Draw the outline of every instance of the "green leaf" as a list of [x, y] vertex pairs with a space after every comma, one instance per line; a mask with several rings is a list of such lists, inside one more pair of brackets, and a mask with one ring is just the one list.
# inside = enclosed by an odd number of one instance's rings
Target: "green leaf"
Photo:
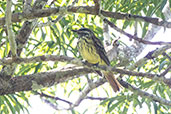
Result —
[[129, 21], [126, 20], [123, 25], [122, 29], [125, 29], [131, 24], [133, 23], [130, 21]]
[[43, 30], [42, 28], [41, 30], [41, 34], [42, 32], [41, 37], [43, 42], [44, 41], [46, 36], [46, 34]]
[[11, 111], [12, 114], [15, 114], [15, 109], [13, 105], [12, 107], [12, 104], [9, 99], [5, 96], [4, 97], [5, 101], [7, 106], [8, 106]]
[[119, 101], [117, 102], [110, 107], [109, 107], [108, 111], [109, 113], [113, 111], [120, 103], [121, 105], [121, 102]]
[[142, 102], [140, 102], [137, 95], [134, 95], [133, 102], [133, 106], [135, 109], [138, 104], [141, 109], [142, 107]]
[[153, 101], [152, 104], [153, 102], [154, 110], [154, 114], [158, 114], [157, 113], [158, 108], [156, 102]]
[[160, 6], [160, 11], [162, 11], [167, 2], [167, 0], [162, 0], [162, 2]]
[[72, 114], [80, 114], [78, 112], [73, 109], [71, 111]]
[[145, 22], [143, 27], [142, 38], [146, 35], [148, 29], [149, 23], [147, 23]]
[[158, 92], [162, 98], [165, 98], [165, 92], [164, 94], [165, 87], [164, 87], [161, 85], [159, 85], [158, 88]]
[[42, 66], [42, 62], [41, 62], [37, 65], [36, 65], [34, 73], [35, 73], [39, 72], [37, 71], [40, 70]]
[[171, 0], [169, 0], [169, 6], [171, 9]]
[[89, 110], [87, 109], [86, 108], [82, 114], [87, 114], [85, 113]]
[[[111, 99], [108, 106], [108, 112], [110, 112], [116, 108], [119, 104], [123, 104], [126, 99], [126, 96], [124, 95], [120, 96], [117, 96], [113, 98], [111, 98]], [[116, 103], [113, 103], [114, 102]], [[110, 107], [110, 105], [111, 105], [111, 106]]]
[[167, 61], [162, 61], [159, 66], [159, 71], [160, 73], [163, 68], [167, 63]]
[[53, 48], [55, 43], [54, 41], [48, 41], [47, 44], [49, 48]]
[[147, 99], [146, 102], [145, 102], [148, 108], [148, 109], [150, 112], [151, 114], [151, 100], [149, 99]]
[[105, 104], [111, 100], [109, 99], [107, 99], [103, 101], [99, 104], [102, 105], [107, 105]]
[[123, 110], [122, 114], [127, 114], [129, 106], [129, 104], [127, 102]]
[[152, 81], [151, 81], [144, 83], [142, 86], [142, 88], [149, 88], [156, 82]]
[[161, 17], [164, 21], [165, 20], [165, 16], [163, 12], [161, 12]]

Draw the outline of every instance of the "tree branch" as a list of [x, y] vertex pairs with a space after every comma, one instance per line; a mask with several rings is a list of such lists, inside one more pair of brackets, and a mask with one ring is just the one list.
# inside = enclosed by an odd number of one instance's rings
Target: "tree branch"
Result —
[[[61, 55], [60, 56], [54, 55], [43, 55], [41, 56], [37, 56], [33, 57], [23, 58], [18, 57], [14, 59], [10, 58], [8, 58], [0, 59], [0, 65], [9, 65], [13, 63], [19, 64], [28, 63], [42, 62], [45, 61], [55, 61], [68, 62], [73, 64], [82, 65], [84, 64], [78, 59], [71, 57], [69, 57]], [[171, 48], [171, 45], [168, 45], [164, 46], [155, 50], [156, 51], [150, 52], [146, 55], [147, 56], [143, 58], [138, 61], [133, 65], [127, 68], [131, 70], [132, 70], [143, 64], [149, 59], [156, 57], [160, 55], [167, 50]]]
[[[40, 10], [35, 10], [30, 13], [14, 13], [12, 16], [12, 22], [21, 22], [23, 20], [27, 20], [39, 18], [44, 17], [55, 15], [57, 15], [63, 13], [67, 14], [74, 13], [82, 13], [96, 15], [100, 13], [96, 11], [94, 6], [90, 7], [91, 6], [78, 6], [76, 7], [63, 7], [51, 8]], [[137, 15], [125, 14], [116, 12], [112, 12], [101, 10], [100, 9], [101, 14], [105, 17], [108, 17], [118, 19], [134, 20], [138, 21], [142, 21], [154, 24], [159, 26], [163, 26], [167, 28], [171, 28], [171, 22], [163, 21], [164, 20], [160, 21], [159, 22], [159, 18], [154, 18], [141, 16]], [[0, 24], [2, 27], [5, 23], [5, 18], [0, 18]]]
[[[40, 56], [28, 58], [18, 58], [18, 61], [16, 58], [16, 61], [14, 61], [11, 59], [12, 60], [6, 59], [8, 60], [2, 61], [4, 62], [2, 63], [7, 62], [7, 64], [13, 63], [17, 62], [15, 63], [31, 63], [35, 62], [50, 61], [57, 61], [66, 62], [80, 66], [83, 66], [88, 68], [89, 69], [99, 70], [112, 71], [117, 73], [130, 75], [137, 76], [146, 77], [152, 79], [159, 76], [160, 75], [155, 74], [145, 73], [140, 72], [130, 71], [124, 69], [120, 69], [113, 67], [113, 68], [109, 66], [99, 66], [95, 67], [91, 65], [91, 66], [88, 64], [84, 63], [83, 64], [81, 60], [75, 58], [64, 56], [47, 55], [45, 56]], [[155, 79], [162, 80], [158, 78], [157, 78]]]
[[79, 97], [76, 101], [69, 109], [72, 109], [77, 106], [86, 98], [89, 93], [89, 92], [98, 87], [106, 82], [106, 79], [102, 78], [104, 79], [101, 79], [93, 83], [90, 83], [86, 89], [82, 91]]
[[48, 95], [42, 92], [40, 93], [36, 91], [33, 91], [37, 94], [41, 96], [39, 97], [43, 97], [50, 98], [57, 101], [59, 100], [66, 103], [70, 105], [71, 105], [73, 104], [69, 101], [62, 99], [58, 97], [53, 97], [55, 96]]
[[95, 8], [94, 8], [96, 13], [97, 13], [98, 16], [100, 9], [100, 0], [93, 0], [95, 4]]
[[[55, 20], [51, 20], [45, 23], [40, 23], [35, 27], [41, 27], [50, 26], [56, 23], [62, 19], [64, 16], [65, 18], [65, 14], [60, 14]], [[78, 3], [78, 0], [74, 0], [69, 7], [74, 6], [77, 1]], [[50, 4], [51, 6], [54, 1], [51, 1], [53, 2]]]
[[[40, 96], [41, 98], [46, 97], [44, 98], [49, 98], [57, 101], [61, 101], [68, 104], [70, 107], [70, 108], [65, 108], [61, 109], [57, 108], [57, 106], [55, 106], [56, 107], [55, 109], [54, 106], [54, 105], [52, 105], [51, 106], [51, 102], [46, 99], [48, 101], [44, 101], [48, 104], [50, 104], [50, 105], [50, 106], [56, 110], [70, 110], [71, 108], [71, 105], [75, 105], [73, 103], [67, 100], [57, 97], [49, 95], [42, 93], [40, 93], [36, 91], [34, 91], [35, 93], [36, 94]], [[88, 99], [93, 100], [101, 100], [99, 101], [107, 99], [107, 97], [95, 97], [87, 96], [83, 99], [82, 100]], [[95, 82], [95, 84], [99, 84], [97, 83]], [[73, 106], [72, 108], [74, 108]]]
[[119, 81], [122, 86], [130, 90], [135, 94], [137, 94], [141, 96], [142, 97], [144, 97], [152, 100], [156, 102], [158, 102], [165, 105], [171, 106], [171, 101], [169, 101], [160, 97], [154, 95], [141, 90], [140, 89], [133, 86], [126, 82], [122, 80], [120, 81]]
[[39, 56], [24, 58], [20, 58], [18, 57], [14, 59], [10, 58], [8, 58], [0, 59], [0, 65], [9, 65], [13, 63], [17, 64], [30, 63], [40, 62], [47, 61], [56, 61], [67, 62], [71, 63], [75, 64], [74, 63], [78, 65], [79, 64], [83, 64], [80, 60], [75, 58], [61, 55], [60, 56], [54, 55], [41, 55], [43, 56]]
[[[21, 53], [23, 48], [27, 42], [28, 39], [30, 34], [35, 26], [37, 22], [37, 19], [35, 19], [33, 20], [29, 22], [30, 21], [25, 21], [22, 27], [19, 31], [18, 34], [15, 39], [16, 40], [17, 48], [17, 54], [19, 57]], [[15, 71], [16, 65], [17, 64], [10, 64], [12, 65], [4, 66], [3, 67], [0, 73], [0, 77], [2, 78], [2, 76], [5, 80], [9, 80], [5, 78], [10, 78], [9, 76], [12, 76]], [[36, 8], [34, 9], [38, 8], [42, 8], [43, 6], [47, 1], [48, 0], [36, 0], [33, 6], [33, 9]], [[11, 55], [11, 50], [8, 54], [8, 57], [12, 56]], [[28, 13], [30, 12], [28, 10], [27, 12], [23, 12], [23, 14]], [[31, 1], [28, 1], [28, 5], [29, 3]], [[13, 16], [12, 19], [13, 21]], [[8, 76], [6, 76], [7, 74]]]
[[165, 71], [160, 74], [160, 77], [162, 77], [166, 75], [171, 69], [171, 65], [169, 65], [165, 70]]
[[12, 57], [17, 57], [17, 51], [16, 50], [17, 48], [15, 40], [14, 34], [12, 30], [12, 24], [11, 20], [12, 12], [11, 14], [12, 1], [11, 0], [7, 0], [6, 14], [5, 18], [6, 16], [6, 23], [8, 35], [9, 45], [10, 43], [10, 49], [12, 53]]
[[25, 0], [24, 3], [23, 13], [24, 12], [32, 13], [31, 12], [32, 9], [31, 4], [32, 0]]
[[165, 46], [164, 46], [155, 50], [155, 51], [150, 52], [143, 58], [139, 60], [135, 63], [132, 65], [128, 67], [127, 68], [127, 69], [132, 70], [137, 68], [137, 67], [142, 65], [146, 63], [148, 59], [154, 58], [160, 55], [167, 50], [171, 48], [171, 45], [167, 45]]
[[108, 20], [109, 19], [104, 19], [104, 22], [108, 23], [109, 25], [117, 31], [127, 36], [128, 38], [133, 39], [144, 44], [158, 45], [171, 45], [171, 42], [163, 42], [161, 41], [157, 42], [153, 42], [145, 40], [143, 40], [143, 39], [136, 36], [134, 36], [126, 32], [119, 28], [113, 23]]
[[171, 56], [170, 56], [165, 52], [163, 52], [163, 56], [166, 56], [171, 62]]
[[[15, 63], [19, 64], [17, 63], [21, 63], [25, 62], [25, 63], [46, 61], [55, 61], [68, 62], [72, 64], [75, 64], [79, 66], [83, 66], [89, 69], [98, 70], [103, 70], [107, 71], [106, 70], [122, 74], [134, 76], [146, 77], [148, 78], [162, 82], [163, 82], [169, 86], [170, 87], [171, 87], [171, 83], [170, 80], [169, 80], [164, 77], [160, 77], [160, 75], [158, 74], [154, 74], [146, 73], [131, 71], [131, 69], [136, 69], [133, 67], [138, 67], [138, 65], [144, 64], [143, 63], [147, 60], [157, 56], [161, 54], [166, 50], [170, 48], [171, 48], [171, 45], [166, 45], [168, 46], [165, 46], [154, 51], [149, 55], [152, 57], [148, 58], [145, 58], [141, 59], [130, 68], [129, 67], [130, 71], [123, 69], [119, 69], [114, 67], [114, 68], [106, 66], [101, 66], [95, 67], [88, 65], [87, 65], [83, 63], [78, 59], [73, 58], [64, 56], [55, 56], [53, 55], [41, 56], [29, 58], [19, 58], [18, 60], [14, 61], [11, 59], [12, 60], [6, 59], [2, 63], [6, 62], [5, 61], [9, 64], [17, 62]], [[137, 66], [136, 65], [137, 63]]]
[[157, 81], [162, 81], [165, 79], [161, 77], [159, 77], [159, 74], [142, 73], [142, 72], [129, 71], [124, 69], [120, 69], [113, 67], [113, 68], [109, 66], [99, 66], [95, 67], [91, 65], [91, 67], [88, 63], [88, 65], [84, 63], [82, 63], [82, 61], [78, 59], [70, 57], [64, 56], [51, 55], [47, 55], [45, 56], [40, 56], [28, 58], [18, 58], [14, 61], [13, 59], [7, 59], [1, 60], [0, 64], [1, 63], [10, 64], [15, 63], [19, 64], [20, 63], [29, 63], [47, 61], [57, 61], [66, 62], [80, 66], [83, 66], [89, 69], [110, 71], [122, 74], [130, 75], [135, 76], [146, 77], [152, 79], [159, 80]]
[[103, 100], [106, 100], [108, 98], [106, 97], [94, 97], [88, 96], [84, 99], [96, 100], [101, 100], [99, 101]]
[[68, 69], [57, 71], [59, 70], [55, 70], [46, 72], [42, 72], [40, 73], [27, 75], [23, 76], [19, 76], [13, 77], [5, 83], [0, 83], [0, 95], [11, 94], [16, 93], [14, 92], [26, 91], [40, 89], [44, 87], [49, 87], [59, 83], [65, 82], [66, 81], [77, 77], [81, 75], [85, 75], [85, 74], [93, 72], [94, 71], [86, 68], [80, 68], [82, 67], [76, 68], [75, 67], [73, 68]]
[[104, 23], [103, 24], [103, 30], [104, 44], [105, 49], [108, 45], [109, 47], [111, 43], [110, 44], [110, 40], [109, 29], [108, 24]]
[[43, 101], [51, 107], [56, 110], [60, 110], [56, 104], [55, 106], [55, 104], [50, 102], [50, 101], [46, 99], [42, 99]]

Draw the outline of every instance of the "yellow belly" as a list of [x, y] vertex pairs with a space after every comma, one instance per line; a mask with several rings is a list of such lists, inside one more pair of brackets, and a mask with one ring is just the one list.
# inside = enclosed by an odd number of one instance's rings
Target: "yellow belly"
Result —
[[104, 61], [101, 59], [94, 46], [93, 45], [95, 44], [91, 44], [94, 42], [88, 42], [88, 43], [84, 41], [86, 40], [81, 40], [78, 42], [78, 46], [77, 46], [80, 53], [83, 58], [84, 59], [88, 62], [92, 64], [106, 65]]

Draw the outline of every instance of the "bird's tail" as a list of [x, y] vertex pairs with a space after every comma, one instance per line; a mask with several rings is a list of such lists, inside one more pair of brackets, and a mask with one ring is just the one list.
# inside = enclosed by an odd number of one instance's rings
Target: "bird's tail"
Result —
[[103, 72], [104, 75], [107, 80], [110, 84], [112, 88], [114, 91], [115, 92], [120, 91], [121, 85], [120, 84], [114, 76], [112, 72]]

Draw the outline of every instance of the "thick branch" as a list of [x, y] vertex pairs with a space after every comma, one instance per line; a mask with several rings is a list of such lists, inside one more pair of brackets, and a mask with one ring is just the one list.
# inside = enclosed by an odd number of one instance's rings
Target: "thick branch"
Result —
[[64, 82], [70, 79], [73, 79], [75, 76], [87, 74], [89, 72], [93, 72], [92, 70], [85, 68], [75, 68], [75, 66], [73, 70], [73, 68], [60, 71], [53, 71], [45, 72], [34, 74], [27, 75], [23, 76], [17, 76], [12, 78], [8, 81], [5, 83], [1, 83], [0, 86], [0, 95], [11, 94], [16, 93], [14, 92], [26, 91], [38, 89], [40, 89], [44, 87], [49, 87], [54, 85], [60, 83]]
[[[51, 15], [56, 15], [64, 13], [66, 14], [73, 13], [81, 13], [90, 14], [94, 15], [99, 14], [95, 9], [95, 8], [93, 5], [92, 7], [88, 6], [78, 6], [76, 7], [63, 7], [51, 8], [40, 10], [35, 10], [30, 13], [16, 13], [12, 15], [12, 22], [21, 22], [23, 20], [27, 20], [39, 18], [44, 17], [53, 16]], [[169, 28], [171, 28], [171, 22], [163, 21], [159, 21], [159, 18], [154, 18], [141, 16], [137, 15], [125, 14], [116, 12], [112, 12], [101, 10], [100, 9], [101, 14], [105, 17], [108, 17], [118, 19], [134, 20], [138, 21], [142, 21], [154, 24], [159, 26], [163, 26]], [[5, 18], [0, 18], [0, 24], [2, 27], [5, 23]]]
[[75, 64], [79, 66], [83, 66], [89, 69], [110, 71], [115, 72], [121, 74], [135, 76], [145, 77], [148, 78], [158, 81], [166, 83], [169, 87], [171, 87], [170, 83], [171, 83], [169, 80], [164, 77], [160, 77], [160, 75], [158, 74], [145, 73], [141, 72], [130, 71], [123, 69], [119, 69], [114, 67], [112, 68], [113, 67], [101, 66], [95, 67], [88, 65], [87, 65], [83, 63], [78, 59], [73, 58], [65, 56], [58, 56], [52, 55], [49, 55], [45, 56], [41, 56], [29, 58], [18, 58], [18, 60], [16, 61], [11, 60], [13, 59], [9, 60], [4, 60], [7, 62], [11, 61], [10, 62], [12, 63], [13, 62], [21, 63], [26, 62], [24, 63], [29, 62], [27, 63], [34, 62], [49, 61], [55, 61], [68, 62], [72, 64]]
[[[16, 58], [16, 60], [13, 60], [9, 58], [8, 59], [4, 59], [0, 60], [0, 64], [7, 64], [18, 63], [16, 64], [23, 63], [31, 63], [35, 62], [50, 61], [55, 61], [68, 62], [72, 64], [75, 64], [79, 66], [84, 66], [91, 69], [98, 70], [107, 70], [115, 72], [122, 74], [137, 76], [146, 77], [152, 79], [159, 80], [157, 81], [167, 82], [165, 81], [166, 79], [162, 77], [159, 77], [159, 74], [154, 74], [138, 72], [131, 71], [132, 68], [133, 69], [134, 69], [140, 65], [144, 64], [144, 62], [145, 62], [149, 59], [154, 58], [152, 57], [156, 57], [161, 54], [168, 49], [171, 48], [171, 45], [165, 45], [167, 46], [163, 46], [163, 47], [156, 50], [149, 54], [148, 53], [148, 57], [146, 57], [142, 59], [141, 59], [132, 66], [129, 68], [127, 69], [131, 69], [130, 70], [129, 72], [128, 70], [113, 68], [104, 66], [102, 67], [97, 68], [99, 67], [94, 68], [94, 67], [87, 66], [84, 64], [78, 59], [70, 57], [64, 56], [58, 56], [52, 55], [40, 56], [28, 58]], [[170, 84], [169, 86], [171, 86]]]
[[100, 6], [100, 0], [93, 0], [95, 4], [95, 10], [97, 14], [99, 14]]
[[64, 56], [48, 55], [44, 56], [40, 56], [28, 58], [17, 58], [14, 62], [13, 59], [4, 59], [3, 62], [4, 63], [8, 62], [7, 63], [7, 64], [16, 63], [32, 63], [46, 61], [55, 61], [68, 62], [72, 64], [75, 64], [79, 66], [83, 66], [89, 68], [89, 69], [100, 70], [106, 70], [115, 72], [123, 74], [131, 75], [135, 76], [139, 76], [144, 77], [151, 78], [151, 79], [157, 76], [159, 76], [159, 75], [147, 73], [138, 72], [125, 70], [126, 69], [120, 69], [113, 67], [114, 68], [107, 66], [99, 66], [95, 67], [93, 66], [87, 65], [83, 63], [78, 59], [70, 57]]
[[[8, 58], [0, 59], [0, 65], [8, 65], [14, 63], [18, 64], [27, 63], [44, 62], [42, 61], [56, 61], [67, 62], [71, 63], [73, 62], [74, 64], [74, 60], [77, 61], [79, 60], [75, 58], [74, 58], [61, 55], [60, 56], [54, 55], [41, 55], [43, 56], [39, 56], [24, 58], [20, 58], [18, 57], [14, 59], [10, 58]], [[77, 64], [79, 64], [78, 62]]]
[[[27, 63], [41, 62], [46, 61], [56, 61], [67, 62], [79, 65], [82, 65], [81, 61], [75, 58], [71, 57], [69, 57], [61, 55], [60, 56], [54, 55], [43, 55], [41, 56], [32, 57], [24, 58], [20, 58], [18, 57], [14, 59], [10, 58], [8, 58], [0, 59], [0, 65], [8, 65], [14, 63], [18, 64]], [[148, 54], [146, 55], [149, 55], [145, 57], [136, 62], [134, 65], [128, 68], [129, 69], [131, 70], [134, 69], [140, 65], [144, 64], [147, 60], [158, 56], [162, 54], [162, 53], [171, 48], [171, 45], [167, 45], [165, 46], [164, 46], [155, 50], [156, 51], [151, 52]]]
[[16, 58], [16, 60], [10, 59], [5, 59], [1, 60], [0, 64], [5, 63], [3, 64], [7, 64], [18, 63], [16, 64], [23, 63], [33, 63], [37, 62], [50, 61], [56, 61], [67, 62], [73, 64], [75, 64], [79, 66], [83, 66], [89, 68], [89, 69], [100, 70], [106, 70], [116, 72], [122, 74], [137, 76], [146, 77], [151, 79], [156, 78], [158, 80], [163, 80], [158, 78], [159, 75], [147, 73], [138, 72], [125, 70], [126, 69], [119, 69], [114, 67], [112, 68], [113, 67], [103, 66], [95, 67], [88, 65], [87, 65], [83, 63], [78, 59], [70, 57], [64, 56], [51, 55], [47, 55], [45, 56], [40, 56], [28, 58]]

